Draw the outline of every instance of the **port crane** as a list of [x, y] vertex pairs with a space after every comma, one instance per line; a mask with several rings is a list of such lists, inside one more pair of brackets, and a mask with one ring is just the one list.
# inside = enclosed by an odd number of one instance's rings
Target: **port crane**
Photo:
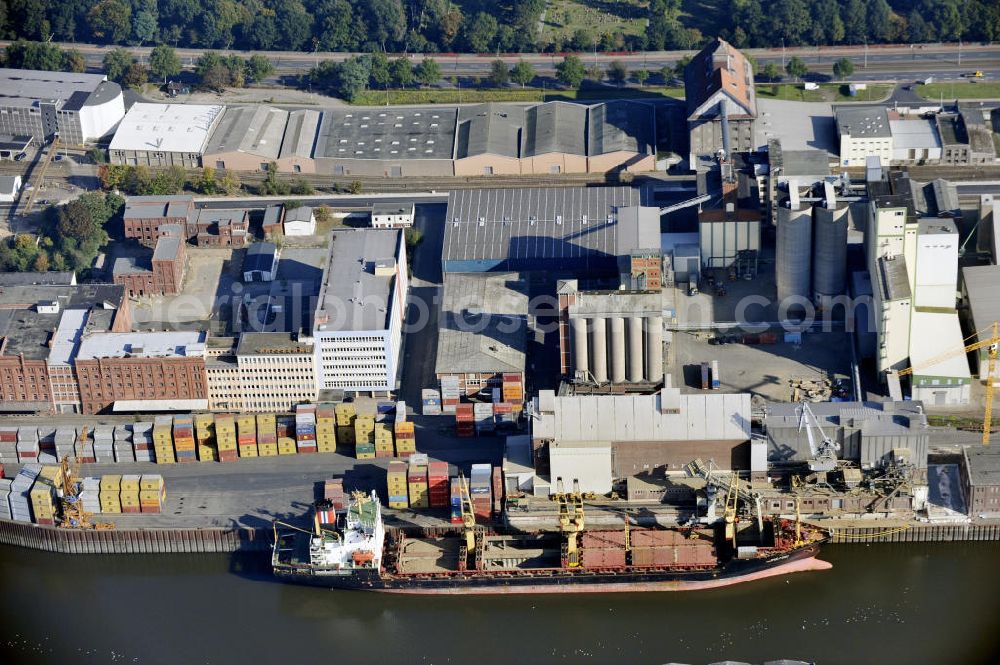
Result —
[[93, 514], [85, 510], [80, 497], [79, 469], [80, 465], [75, 457], [64, 456], [60, 463], [61, 471], [61, 481], [57, 491], [60, 500], [62, 512], [62, 520], [58, 526], [69, 529], [83, 529], [110, 530], [116, 528], [110, 523], [100, 523], [92, 521]]
[[[802, 401], [799, 409], [799, 431], [806, 430], [811, 456], [807, 463], [809, 470], [815, 473], [823, 473], [834, 471], [837, 467], [837, 455], [841, 445], [827, 436], [815, 415], [812, 411], [807, 401]], [[819, 433], [821, 441], [817, 444], [813, 429], [814, 427]]]
[[[1000, 323], [994, 321], [990, 326], [974, 333], [965, 339], [966, 342], [974, 337], [979, 337], [981, 341], [969, 344], [960, 349], [954, 349], [931, 358], [921, 363], [921, 370], [931, 367], [954, 357], [983, 349], [988, 349], [988, 367], [986, 376], [980, 378], [985, 380], [985, 400], [982, 430], [982, 442], [984, 446], [989, 445], [991, 432], [994, 391], [994, 376], [996, 372], [998, 353], [1000, 349]], [[913, 374], [915, 368], [911, 366], [897, 372], [900, 377]], [[986, 332], [989, 336], [985, 337]]]
[[763, 534], [763, 519], [760, 505], [761, 495], [739, 480], [737, 473], [731, 472], [727, 478], [718, 472], [712, 460], [707, 463], [700, 459], [696, 459], [684, 466], [685, 473], [690, 477], [698, 477], [705, 480], [709, 496], [709, 505], [714, 505], [714, 497], [717, 492], [724, 492], [726, 496], [725, 510], [723, 518], [726, 525], [726, 538], [735, 541], [735, 526], [739, 501], [742, 500], [750, 508], [755, 515], [759, 534]]
[[584, 518], [583, 497], [581, 493], [578, 479], [573, 479], [573, 491], [569, 493], [564, 492], [563, 480], [560, 476], [557, 480], [556, 500], [559, 504], [559, 519], [560, 531], [565, 535], [568, 566], [577, 568], [580, 564], [579, 535], [584, 529]]

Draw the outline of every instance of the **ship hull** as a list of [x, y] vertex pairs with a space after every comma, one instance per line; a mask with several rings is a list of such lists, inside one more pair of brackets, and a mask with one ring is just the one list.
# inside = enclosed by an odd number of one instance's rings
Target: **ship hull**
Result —
[[274, 567], [275, 575], [287, 582], [335, 589], [358, 590], [405, 594], [484, 595], [680, 591], [702, 590], [727, 586], [797, 572], [829, 569], [832, 565], [816, 558], [820, 547], [815, 544], [760, 559], [732, 560], [715, 568], [704, 570], [686, 570], [625, 568], [611, 571], [561, 570], [528, 573], [488, 572], [441, 575], [391, 575], [372, 570], [356, 571], [343, 575], [299, 568]]

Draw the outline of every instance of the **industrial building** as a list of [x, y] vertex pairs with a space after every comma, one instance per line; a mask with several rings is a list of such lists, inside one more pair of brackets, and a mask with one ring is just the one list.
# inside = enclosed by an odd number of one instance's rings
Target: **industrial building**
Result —
[[186, 228], [189, 239], [193, 239], [198, 247], [234, 247], [238, 248], [247, 246], [251, 239], [249, 231], [249, 211], [244, 209], [218, 209], [204, 208], [197, 211], [193, 223], [189, 223]]
[[268, 242], [259, 242], [251, 245], [248, 249], [243, 261], [243, 281], [248, 282], [269, 282], [274, 280], [277, 274], [278, 258], [279, 254], [277, 246]]
[[867, 157], [877, 156], [883, 164], [889, 165], [893, 159], [893, 137], [887, 111], [883, 106], [852, 106], [836, 106], [835, 117], [840, 143], [840, 165], [845, 166], [865, 166]]
[[995, 518], [1000, 515], [1000, 453], [995, 448], [975, 447], [965, 446], [962, 450], [963, 459], [960, 468], [961, 477], [964, 485], [963, 489], [968, 502], [970, 516], [982, 518]]
[[725, 180], [722, 184], [721, 207], [706, 207], [698, 213], [699, 246], [702, 266], [709, 269], [726, 269], [746, 258], [755, 273], [756, 257], [761, 247], [761, 229], [762, 215], [757, 194], [756, 181], [741, 172], [736, 175], [736, 180]]
[[[161, 235], [160, 227], [166, 225], [176, 225], [183, 229], [184, 238], [189, 238], [197, 234], [195, 228], [197, 213], [192, 195], [169, 195], [165, 196], [127, 196], [123, 215], [124, 237], [136, 239], [142, 244], [152, 248]], [[191, 232], [187, 231], [191, 226]]]
[[5, 203], [13, 203], [19, 197], [22, 183], [21, 175], [15, 175], [13, 176], [0, 176], [0, 202]]
[[660, 248], [659, 217], [626, 213], [624, 209], [641, 205], [639, 190], [629, 187], [595, 187], [591, 188], [531, 188], [519, 190], [457, 190], [450, 193], [446, 216], [442, 266], [444, 272], [531, 271], [535, 270], [580, 272], [595, 276], [601, 273], [617, 275], [619, 258], [637, 249]]
[[197, 168], [202, 166], [202, 157], [210, 136], [222, 117], [225, 107], [217, 105], [177, 104], [158, 104], [141, 102], [133, 105], [122, 120], [109, 147], [109, 160], [114, 164], [156, 167], [180, 166], [184, 168]]
[[831, 402], [809, 403], [809, 408], [815, 419], [807, 418], [808, 427], [803, 424], [802, 404], [768, 403], [762, 423], [767, 442], [767, 461], [771, 464], [805, 464], [815, 456], [810, 446], [810, 433], [817, 445], [826, 436], [840, 445], [838, 458], [858, 463], [862, 468], [882, 467], [903, 457], [918, 470], [926, 470], [929, 438], [926, 419], [921, 403], [916, 401], [878, 403], [870, 402]]
[[310, 236], [315, 234], [316, 230], [316, 220], [313, 208], [308, 206], [299, 206], [294, 208], [285, 210], [283, 221], [283, 232], [285, 236]]
[[181, 411], [204, 410], [208, 406], [205, 370], [205, 332], [171, 331], [167, 332], [113, 332], [85, 334], [79, 344], [74, 363], [83, 413], [94, 414], [110, 411], [120, 412]]
[[407, 228], [413, 226], [415, 215], [415, 204], [411, 202], [402, 204], [377, 202], [372, 206], [371, 217], [371, 226], [378, 229], [391, 228]]
[[478, 273], [463, 274], [449, 273], [444, 276], [444, 289], [440, 314], [435, 372], [437, 379], [443, 384], [450, 382], [458, 385], [460, 395], [473, 396], [485, 389], [501, 388], [505, 375], [516, 374], [521, 385], [524, 381], [528, 333], [528, 305], [527, 282], [516, 273]]
[[314, 360], [314, 346], [312, 341], [287, 333], [243, 333], [237, 341], [232, 338], [210, 338], [206, 364], [209, 409], [261, 412], [289, 411], [297, 404], [316, 401], [317, 389]]
[[[1000, 266], [994, 265], [962, 267], [962, 287], [963, 299], [966, 304], [967, 329], [975, 334], [966, 342], [970, 344], [989, 339], [993, 323], [1000, 322]], [[980, 379], [985, 381], [988, 374], [988, 349], [983, 349], [978, 352], [977, 374]], [[1000, 366], [993, 378], [1000, 378]]]
[[664, 323], [672, 317], [673, 308], [669, 293], [661, 290], [639, 291], [580, 291], [577, 280], [560, 280], [557, 286], [559, 315], [560, 367], [562, 376], [577, 383], [602, 385], [627, 383], [639, 388], [656, 386], [664, 380], [664, 346], [666, 335]]
[[6, 412], [80, 411], [72, 363], [78, 338], [85, 331], [126, 331], [131, 329], [132, 322], [129, 304], [123, 287], [110, 284], [58, 285], [36, 284], [14, 284], [0, 288], [0, 408]]
[[[911, 398], [936, 406], [966, 406], [970, 399], [971, 376], [966, 355], [961, 352], [965, 343], [957, 313], [954, 309], [943, 310], [915, 307], [912, 312], [909, 357], [909, 364], [912, 369]], [[955, 351], [954, 355], [944, 360], [935, 360], [949, 351]]]
[[395, 389], [408, 283], [408, 266], [403, 232], [398, 230], [357, 229], [332, 232], [314, 317], [315, 363], [319, 390], [383, 393]]
[[29, 137], [41, 145], [58, 135], [62, 145], [77, 146], [100, 139], [114, 130], [125, 114], [125, 109], [122, 90], [118, 84], [107, 80], [103, 74], [94, 74], [13, 69], [0, 69], [0, 89], [3, 93], [0, 103], [0, 134], [12, 137]]
[[942, 151], [941, 162], [947, 164], [983, 164], [995, 162], [997, 156], [991, 128], [982, 118], [981, 113], [977, 121], [975, 111], [970, 108], [959, 113], [939, 113], [936, 117], [936, 125], [941, 141]]
[[175, 295], [181, 292], [186, 265], [186, 253], [184, 240], [175, 234], [160, 236], [157, 240], [154, 250], [149, 254], [123, 256], [116, 259], [112, 267], [112, 282], [125, 287], [129, 297], [144, 297], [168, 295]]
[[205, 146], [202, 160], [203, 166], [240, 171], [267, 171], [271, 162], [276, 162], [279, 156], [288, 115], [287, 111], [263, 105], [241, 107], [229, 106], [224, 109]]
[[892, 164], [907, 164], [936, 163], [940, 161], [942, 156], [942, 142], [935, 121], [923, 118], [903, 119], [890, 118], [889, 124], [892, 137]]
[[33, 140], [32, 136], [24, 135], [13, 136], [8, 134], [0, 134], [0, 161], [7, 160], [15, 160], [18, 155], [27, 151]]
[[729, 155], [736, 152], [751, 152], [757, 148], [756, 126], [758, 114], [752, 65], [740, 51], [721, 39], [716, 39], [691, 59], [684, 71], [686, 109], [690, 147], [689, 166], [694, 170], [705, 165], [698, 160], [714, 160], [723, 149]]
[[677, 471], [696, 458], [711, 459], [719, 469], [748, 469], [751, 413], [750, 394], [679, 395], [679, 389], [664, 389], [654, 395], [614, 395], [558, 396], [552, 391], [540, 391], [532, 404], [532, 447], [536, 470], [554, 485], [556, 478], [580, 480], [581, 490], [602, 493], [610, 491], [613, 481], [656, 470]]

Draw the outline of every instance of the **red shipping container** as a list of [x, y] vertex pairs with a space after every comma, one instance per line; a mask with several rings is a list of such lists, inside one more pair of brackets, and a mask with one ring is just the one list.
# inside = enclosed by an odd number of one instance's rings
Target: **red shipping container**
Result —
[[121, 506], [121, 512], [124, 513], [133, 514], [141, 512], [141, 506]]
[[375, 458], [390, 458], [395, 456], [391, 451], [385, 451], [375, 450]]
[[6, 478], [5, 477], [4, 472], [4, 468], [3, 464], [0, 464], [0, 479]]
[[447, 478], [449, 474], [449, 466], [448, 462], [434, 461], [428, 463], [428, 477], [443, 477]]
[[53, 519], [47, 518], [36, 518], [35, 523], [39, 525], [54, 526], [54, 523]]
[[503, 373], [503, 383], [512, 383], [521, 384], [521, 375], [517, 373]]

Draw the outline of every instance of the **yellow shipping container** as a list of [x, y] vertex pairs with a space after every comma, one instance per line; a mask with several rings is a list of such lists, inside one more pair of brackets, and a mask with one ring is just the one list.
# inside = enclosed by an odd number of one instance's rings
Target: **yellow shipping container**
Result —
[[356, 452], [356, 459], [375, 459], [376, 456], [374, 452]]
[[246, 445], [238, 447], [238, 453], [240, 458], [251, 458], [258, 457], [258, 449], [256, 444], [252, 445]]
[[140, 489], [140, 482], [141, 476], [138, 474], [129, 474], [121, 476], [120, 488], [121, 492], [138, 492]]
[[123, 491], [120, 495], [120, 500], [122, 508], [138, 507], [140, 504], [140, 490], [127, 492]]
[[101, 508], [101, 512], [106, 513], [121, 513], [121, 504], [119, 491], [115, 490], [116, 491], [101, 491], [99, 495], [99, 500]]
[[163, 488], [165, 484], [165, 482], [162, 476], [158, 474], [143, 474], [140, 479], [139, 488], [141, 490], [159, 490]]
[[354, 428], [349, 426], [342, 427], [338, 426], [337, 431], [337, 441], [349, 446], [352, 446], [356, 444], [356, 440]]
[[296, 443], [294, 439], [287, 437], [279, 437], [277, 442], [278, 454], [281, 455], [292, 455], [297, 453]]
[[117, 495], [121, 489], [122, 475], [118, 474], [108, 474], [101, 477], [100, 482], [100, 492], [113, 491]]
[[218, 461], [218, 455], [217, 450], [214, 445], [199, 445], [197, 449], [197, 454], [199, 461], [206, 462], [211, 462]]
[[406, 422], [399, 422], [395, 423], [394, 429], [397, 434], [404, 433], [414, 433], [414, 423], [408, 421]]
[[337, 449], [336, 443], [324, 442], [317, 441], [317, 452], [322, 453], [335, 453]]
[[388, 503], [388, 507], [395, 509], [405, 509], [409, 507], [408, 502], [394, 501], [390, 500]]
[[275, 443], [271, 444], [258, 444], [258, 456], [263, 457], [267, 457], [278, 456], [278, 445]]
[[162, 505], [163, 496], [159, 490], [142, 490], [139, 494], [139, 501], [140, 505], [155, 505], [159, 506]]
[[41, 482], [54, 488], [61, 487], [63, 478], [62, 467], [58, 465], [43, 465], [35, 482]]

